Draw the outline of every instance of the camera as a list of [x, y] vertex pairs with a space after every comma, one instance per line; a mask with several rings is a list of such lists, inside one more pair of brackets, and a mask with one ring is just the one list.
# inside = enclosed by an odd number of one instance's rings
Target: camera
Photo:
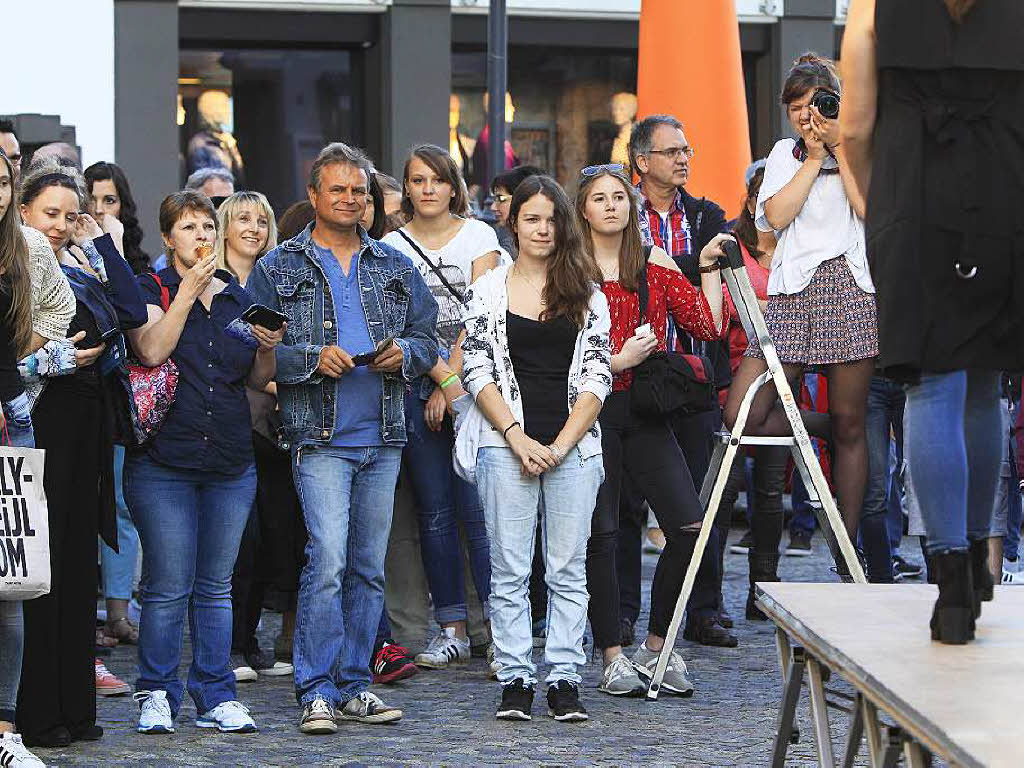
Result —
[[838, 94], [830, 89], [822, 88], [818, 88], [812, 96], [810, 104], [818, 109], [818, 110], [826, 119], [834, 119], [838, 118], [840, 109], [840, 98]]

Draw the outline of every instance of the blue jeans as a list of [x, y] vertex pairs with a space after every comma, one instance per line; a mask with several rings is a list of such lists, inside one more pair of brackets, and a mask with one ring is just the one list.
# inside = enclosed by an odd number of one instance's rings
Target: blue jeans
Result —
[[907, 401], [906, 452], [915, 492], [919, 500], [927, 535], [927, 553], [966, 549], [971, 541], [988, 538], [1000, 465], [1002, 441], [1007, 438], [1002, 429], [999, 393], [999, 372], [962, 370], [940, 374], [923, 373], [919, 383], [906, 387]]
[[809, 495], [805, 487], [799, 471], [794, 470], [792, 474], [791, 486], [792, 514], [788, 528], [790, 536], [801, 534], [811, 537], [816, 528], [816, 518], [809, 503]]
[[424, 415], [425, 402], [419, 397], [419, 379], [406, 395], [406, 407], [408, 440], [404, 453], [417, 505], [422, 557], [437, 621], [441, 625], [468, 619], [458, 524], [462, 524], [466, 536], [472, 577], [486, 617], [490, 587], [490, 565], [488, 541], [483, 509], [476, 488], [458, 477], [454, 471], [452, 459], [454, 436], [449, 419], [445, 419], [440, 431], [435, 432], [426, 425]]
[[[867, 399], [866, 422], [866, 435], [868, 459], [868, 474], [860, 523], [860, 535], [868, 567], [868, 578], [875, 583], [889, 583], [893, 582], [892, 557], [887, 500], [890, 486], [890, 433], [893, 429], [899, 437], [902, 432], [902, 418], [905, 401], [905, 396], [900, 385], [889, 379], [874, 375], [871, 381]], [[900, 538], [902, 534], [902, 518], [900, 518]]]
[[[301, 574], [297, 608], [294, 654], [296, 696], [303, 706], [319, 694], [340, 706], [368, 688], [371, 680], [369, 665], [383, 605], [384, 565], [402, 451], [399, 447], [344, 449], [305, 446], [293, 459], [293, 473], [309, 536], [306, 548], [307, 562]], [[356, 450], [360, 458], [351, 458]]]
[[118, 551], [113, 550], [100, 538], [101, 567], [104, 598], [109, 599], [130, 600], [132, 596], [139, 544], [138, 535], [124, 499], [123, 488], [123, 473], [125, 454], [123, 446], [114, 446], [114, 482]]
[[[1022, 522], [1022, 495], [1020, 489], [1020, 479], [1017, 468], [1015, 440], [1011, 436], [1009, 447], [1009, 473], [1007, 495], [1008, 499], [1007, 522], [1007, 530], [1004, 540], [1004, 557], [1013, 561], [1018, 557]], [[1021, 406], [1020, 401], [1013, 405], [1011, 413], [1015, 416]]]
[[235, 679], [230, 664], [232, 629], [231, 575], [242, 535], [256, 491], [256, 473], [253, 464], [235, 476], [211, 471], [184, 470], [162, 465], [143, 455], [126, 459], [124, 479], [124, 494], [143, 548], [142, 611], [138, 648], [139, 677], [135, 685], [138, 691], [166, 690], [173, 716], [177, 715], [184, 691], [178, 675], [186, 613], [188, 617], [193, 654], [186, 687], [200, 715], [226, 701], [236, 699]]
[[902, 468], [903, 463], [902, 438], [902, 420], [899, 435], [900, 445], [896, 446], [896, 439], [891, 441], [889, 453], [889, 486], [887, 500], [886, 522], [891, 552], [894, 557], [898, 555], [904, 531], [904, 504], [903, 500], [904, 488]]
[[549, 592], [545, 659], [551, 668], [546, 681], [552, 685], [563, 679], [578, 684], [582, 681], [576, 669], [587, 661], [582, 648], [589, 599], [586, 577], [586, 552], [598, 490], [604, 478], [603, 457], [599, 454], [583, 461], [577, 449], [570, 451], [562, 464], [538, 477], [522, 477], [520, 461], [509, 448], [485, 447], [478, 452], [477, 476], [479, 493], [484, 506], [491, 553], [491, 618], [496, 660], [503, 666], [497, 675], [503, 684], [518, 678], [535, 685], [536, 668], [532, 661], [532, 627], [528, 589], [533, 557], [539, 507], [543, 503], [543, 554], [546, 568], [545, 577]]
[[[14, 723], [21, 672], [24, 643], [24, 633], [22, 601], [0, 601], [0, 721]], [[6, 425], [6, 439], [2, 444], [20, 448], [34, 448], [35, 444], [31, 418], [30, 404], [26, 395], [23, 393], [16, 398], [2, 404]]]

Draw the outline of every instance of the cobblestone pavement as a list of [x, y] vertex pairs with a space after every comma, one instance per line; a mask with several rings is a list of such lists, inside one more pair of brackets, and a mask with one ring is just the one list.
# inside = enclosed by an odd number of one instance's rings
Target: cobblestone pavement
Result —
[[[771, 624], [746, 622], [743, 617], [747, 580], [746, 557], [727, 553], [726, 606], [736, 621], [738, 649], [708, 648], [680, 640], [678, 644], [696, 686], [696, 694], [687, 700], [663, 695], [656, 703], [614, 698], [597, 692], [600, 668], [593, 660], [585, 669], [583, 699], [591, 718], [585, 724], [560, 724], [547, 717], [539, 689], [532, 722], [512, 723], [493, 719], [499, 686], [488, 679], [485, 661], [479, 658], [448, 671], [424, 671], [399, 685], [374, 689], [390, 704], [402, 707], [406, 717], [394, 725], [374, 726], [342, 723], [336, 736], [308, 737], [297, 732], [298, 711], [290, 677], [239, 685], [239, 698], [250, 706], [261, 732], [254, 735], [222, 735], [194, 727], [195, 707], [186, 699], [173, 736], [146, 736], [135, 733], [137, 709], [130, 696], [99, 700], [99, 722], [107, 732], [102, 740], [62, 750], [37, 750], [49, 765], [291, 766], [296, 765], [596, 765], [767, 766], [781, 691]], [[824, 543], [816, 536], [813, 557], [782, 557], [781, 578], [794, 581], [833, 580]], [[798, 721], [805, 737], [790, 749], [788, 766], [816, 765], [805, 693]], [[105, 662], [114, 673], [131, 683], [134, 679], [135, 648], [121, 645]], [[831, 714], [836, 752], [841, 749], [846, 723], [843, 713]], [[278, 615], [267, 613], [260, 636], [267, 648], [277, 628]], [[656, 558], [645, 555], [645, 602]], [[921, 559], [915, 543], [905, 549], [917, 559]], [[637, 628], [646, 626], [646, 607]]]

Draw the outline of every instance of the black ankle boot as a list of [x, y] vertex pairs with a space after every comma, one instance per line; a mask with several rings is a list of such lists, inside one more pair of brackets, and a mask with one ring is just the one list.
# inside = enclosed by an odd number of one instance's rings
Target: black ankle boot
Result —
[[994, 600], [994, 581], [989, 566], [989, 551], [987, 538], [970, 542], [969, 550], [971, 562], [974, 593], [974, 618], [980, 617], [982, 608], [981, 603]]
[[975, 598], [973, 586], [971, 556], [966, 550], [934, 553], [932, 559], [936, 581], [939, 588], [939, 596], [934, 608], [930, 624], [932, 639], [947, 644], [964, 644], [975, 638], [974, 604]]
[[751, 549], [748, 553], [749, 575], [749, 588], [746, 606], [745, 615], [748, 620], [765, 621], [769, 618], [755, 605], [754, 582], [778, 582], [777, 570], [779, 559], [779, 554], [771, 554], [757, 553]]

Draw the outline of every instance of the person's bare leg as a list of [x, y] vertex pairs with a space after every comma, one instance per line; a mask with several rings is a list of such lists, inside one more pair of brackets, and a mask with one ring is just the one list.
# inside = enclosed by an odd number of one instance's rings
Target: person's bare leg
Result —
[[1001, 537], [988, 537], [989, 563], [989, 567], [994, 579], [995, 584], [1000, 584], [1002, 577], [1002, 564], [1004, 549], [1004, 539]]
[[875, 366], [874, 358], [832, 365], [827, 369], [829, 406], [832, 427], [833, 477], [838, 499], [838, 506], [851, 541], [856, 541], [867, 478], [868, 464], [865, 424], [868, 391]]

